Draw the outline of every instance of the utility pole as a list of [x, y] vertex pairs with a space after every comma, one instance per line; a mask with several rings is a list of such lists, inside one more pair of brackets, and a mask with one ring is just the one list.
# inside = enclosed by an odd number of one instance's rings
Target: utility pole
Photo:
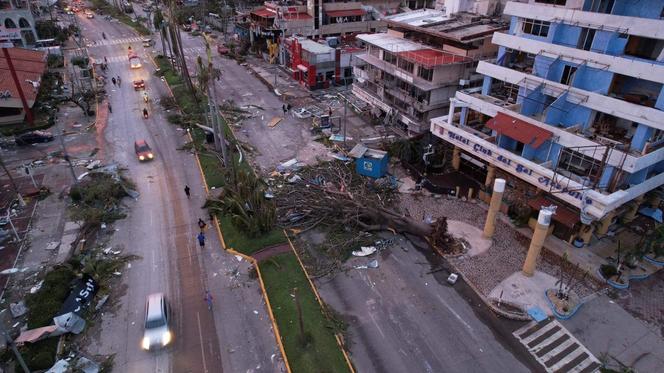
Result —
[[78, 180], [75, 172], [70, 158], [67, 152], [64, 140], [65, 131], [63, 130], [61, 135], [59, 136], [60, 140], [61, 147], [63, 152], [64, 159], [68, 162], [71, 173], [75, 184], [77, 184]]
[[1, 157], [0, 160], [0, 165], [6, 173], [15, 192], [19, 201], [20, 206], [22, 206], [22, 207], [26, 205], [20, 193], [20, 191], [15, 181], [10, 172]]
[[26, 118], [29, 125], [32, 126], [34, 123], [34, 119], [31, 111], [28, 106], [26, 98], [19, 80], [18, 79], [11, 57], [9, 53], [8, 48], [2, 48], [4, 57], [5, 58], [14, 83], [17, 89], [24, 110], [26, 114]]

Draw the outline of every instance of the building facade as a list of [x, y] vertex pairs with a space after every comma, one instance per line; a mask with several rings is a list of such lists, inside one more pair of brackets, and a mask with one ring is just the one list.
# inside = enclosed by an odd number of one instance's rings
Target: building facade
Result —
[[496, 60], [478, 62], [477, 72], [484, 75], [482, 86], [457, 92], [447, 115], [431, 120], [431, 132], [454, 146], [455, 167], [463, 167], [465, 163], [480, 164], [486, 173], [485, 185], [489, 186], [497, 171], [511, 180], [513, 185], [524, 184], [529, 206], [538, 210], [543, 204], [559, 206], [553, 220], [561, 229], [561, 238], [588, 243], [592, 235], [603, 236], [616, 222], [630, 222], [647, 192], [656, 206], [660, 203], [657, 190], [664, 182], [664, 39], [664, 0], [530, 0], [526, 2], [507, 2], [504, 13], [511, 17], [509, 32], [494, 33], [492, 42], [500, 47]]
[[362, 51], [362, 49], [349, 46], [342, 46], [333, 48], [324, 43], [317, 42], [303, 37], [290, 37], [285, 40], [285, 65], [292, 74], [294, 79], [307, 88], [312, 90], [322, 88], [327, 88], [333, 85], [342, 85], [352, 83], [352, 69], [351, 62], [354, 56]]
[[32, 13], [30, 2], [26, 0], [0, 0], [0, 31], [8, 36], [2, 39], [11, 42], [14, 46], [21, 47], [33, 47], [38, 38], [35, 28], [35, 20]]
[[448, 112], [450, 99], [460, 87], [481, 84], [481, 79], [473, 79], [474, 66], [479, 59], [495, 56], [497, 49], [490, 42], [493, 31], [507, 28], [503, 24], [481, 16], [470, 14], [447, 15], [441, 11], [427, 9], [404, 13], [387, 17], [388, 32], [383, 34], [362, 34], [356, 38], [366, 44], [366, 52], [355, 58], [353, 93], [372, 107], [372, 113], [399, 135], [407, 137], [428, 131], [430, 120]]

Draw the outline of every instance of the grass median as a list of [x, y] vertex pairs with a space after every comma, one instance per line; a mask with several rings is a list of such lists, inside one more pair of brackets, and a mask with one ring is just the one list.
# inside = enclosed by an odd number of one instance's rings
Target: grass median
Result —
[[[275, 256], [260, 262], [259, 266], [274, 316], [278, 325], [291, 370], [295, 372], [351, 372], [335, 338], [334, 332], [335, 324], [326, 317], [311, 288], [309, 282], [296, 257], [292, 252]], [[299, 313], [295, 296], [300, 305]], [[302, 331], [300, 327], [300, 314], [302, 321]]]
[[[342, 351], [335, 338], [334, 322], [328, 318], [318, 302], [305, 273], [294, 254], [288, 253], [269, 258], [258, 264], [273, 314], [276, 320], [289, 364], [292, 372], [350, 372]], [[282, 230], [276, 227], [266, 234], [258, 237], [248, 237], [232, 223], [230, 216], [220, 216], [219, 223], [224, 236], [226, 246], [244, 254], [249, 255], [265, 247], [288, 242]], [[174, 94], [176, 101], [185, 115], [201, 115], [201, 107], [196, 105], [192, 95], [185, 88], [181, 78], [175, 73], [165, 58], [154, 59]], [[225, 172], [216, 154], [202, 152], [197, 155], [207, 184], [210, 188], [222, 187], [226, 181]], [[230, 151], [235, 168], [249, 170], [255, 175], [248, 162], [239, 162], [239, 152]], [[198, 143], [205, 142], [205, 132], [196, 126], [191, 131], [194, 142]], [[234, 140], [234, 135], [224, 119], [221, 124], [228, 139]], [[292, 293], [296, 289], [302, 313], [298, 313]], [[298, 327], [301, 316], [303, 331]]]

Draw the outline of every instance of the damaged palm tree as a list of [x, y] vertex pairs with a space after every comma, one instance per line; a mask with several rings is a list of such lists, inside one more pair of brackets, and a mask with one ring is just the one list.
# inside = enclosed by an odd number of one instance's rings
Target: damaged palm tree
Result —
[[449, 252], [456, 249], [457, 244], [447, 231], [447, 223], [445, 218], [441, 218], [432, 224], [417, 220], [395, 210], [393, 206], [398, 197], [392, 189], [372, 188], [373, 182], [355, 173], [353, 169], [340, 162], [328, 162], [305, 168], [298, 172], [297, 176], [288, 177], [282, 187], [276, 189], [275, 198], [279, 224], [296, 232], [302, 232], [318, 226], [336, 227], [343, 226], [362, 231], [371, 231], [390, 230], [407, 235], [420, 246], [426, 246], [415, 238], [425, 239], [432, 247], [443, 252]]
[[236, 227], [249, 237], [257, 237], [270, 231], [274, 227], [276, 220], [275, 207], [273, 202], [265, 198], [266, 185], [262, 181], [245, 171], [238, 171], [236, 178], [236, 183], [224, 186], [216, 197], [212, 197], [207, 200], [205, 206], [212, 213], [230, 216], [233, 224]]

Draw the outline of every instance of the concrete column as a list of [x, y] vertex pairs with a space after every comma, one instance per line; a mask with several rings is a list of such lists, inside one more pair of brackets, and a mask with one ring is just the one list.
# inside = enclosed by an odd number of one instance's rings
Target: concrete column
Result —
[[460, 168], [460, 164], [461, 160], [460, 153], [461, 152], [460, 148], [459, 148], [455, 146], [453, 150], [453, 154], [452, 165], [453, 167], [457, 172]]
[[537, 225], [534, 231], [525, 261], [522, 270], [524, 275], [528, 277], [532, 277], [536, 268], [536, 262], [546, 237], [551, 220], [552, 215], [551, 211], [545, 210], [540, 210], [537, 221]]
[[578, 236], [584, 243], [585, 244], [589, 244], [592, 236], [593, 230], [593, 226], [591, 225], [587, 225], [583, 224], [581, 228]]
[[485, 180], [485, 186], [488, 188], [494, 181], [495, 176], [496, 172], [496, 167], [490, 164], [488, 166], [486, 179]]
[[624, 214], [622, 217], [622, 223], [628, 223], [632, 222], [635, 218], [637, 213], [638, 213], [638, 209], [640, 205], [643, 201], [644, 199], [644, 195], [641, 195], [633, 200], [629, 205], [629, 209]]
[[491, 198], [490, 204], [484, 228], [483, 235], [484, 238], [491, 238], [494, 233], [495, 229], [495, 223], [496, 217], [501, 208], [502, 198], [505, 188], [506, 183], [504, 179], [496, 179], [494, 183], [493, 192]]
[[469, 201], [473, 199], [473, 196], [474, 192], [473, 188], [469, 188], [468, 192], [468, 196], [467, 198]]
[[462, 107], [460, 115], [460, 125], [462, 126], [466, 126], [467, 124], [468, 111], [468, 107], [464, 106], [465, 107]]
[[608, 213], [598, 222], [600, 223], [595, 232], [599, 235], [605, 235], [608, 231], [611, 222], [615, 216], [615, 211], [612, 211]]

